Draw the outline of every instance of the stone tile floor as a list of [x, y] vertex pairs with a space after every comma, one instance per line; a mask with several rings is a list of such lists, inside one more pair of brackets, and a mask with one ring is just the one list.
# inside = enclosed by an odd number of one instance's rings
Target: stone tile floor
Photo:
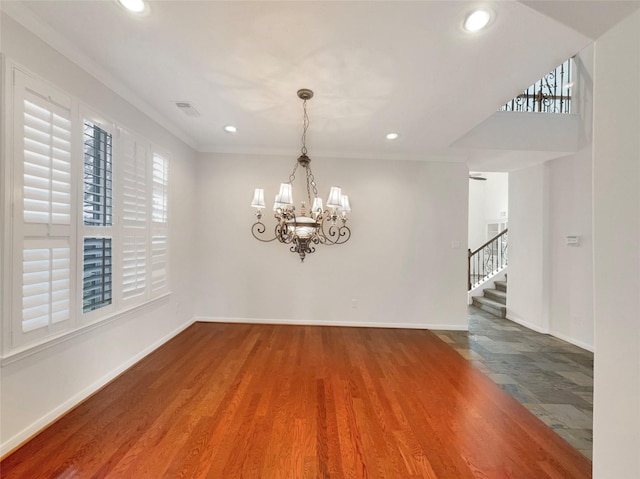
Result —
[[557, 433], [588, 458], [592, 459], [593, 353], [553, 337], [535, 332], [508, 320], [496, 317], [473, 306], [469, 306], [469, 331], [437, 331], [437, 335], [455, 349]]

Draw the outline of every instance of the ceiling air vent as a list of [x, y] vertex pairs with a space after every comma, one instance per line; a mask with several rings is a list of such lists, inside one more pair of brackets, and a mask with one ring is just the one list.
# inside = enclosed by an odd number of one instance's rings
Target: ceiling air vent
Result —
[[193, 117], [199, 117], [200, 113], [192, 106], [190, 102], [180, 101], [175, 102], [176, 105], [185, 115]]

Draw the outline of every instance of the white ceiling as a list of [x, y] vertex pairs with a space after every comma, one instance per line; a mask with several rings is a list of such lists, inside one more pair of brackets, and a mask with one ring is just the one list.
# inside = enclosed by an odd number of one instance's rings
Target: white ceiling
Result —
[[[149, 14], [138, 16], [126, 12], [114, 1], [34, 1], [16, 2], [4, 0], [2, 9], [126, 98], [199, 151], [251, 153], [296, 154], [300, 146], [302, 108], [296, 90], [310, 87], [316, 94], [309, 104], [311, 123], [307, 141], [310, 156], [465, 161], [464, 153], [448, 147], [523, 89], [581, 49], [639, 6], [637, 1], [371, 1], [151, 1]], [[487, 30], [471, 35], [460, 28], [465, 15], [475, 6], [490, 6], [496, 17]], [[190, 118], [176, 108], [175, 101], [190, 101], [202, 116]], [[384, 134], [392, 131], [400, 133], [399, 140], [387, 141]], [[235, 124], [238, 134], [225, 133], [224, 125]]]

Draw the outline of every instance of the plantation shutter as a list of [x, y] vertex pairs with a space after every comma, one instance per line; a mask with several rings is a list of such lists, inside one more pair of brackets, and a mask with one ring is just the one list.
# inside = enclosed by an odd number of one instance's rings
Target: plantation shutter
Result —
[[71, 110], [71, 99], [53, 88], [14, 69], [14, 185], [14, 202], [17, 210], [14, 216], [14, 243], [22, 250], [12, 257], [18, 285], [14, 289], [14, 323], [12, 338], [14, 345], [22, 344], [30, 338], [45, 336], [69, 328], [71, 319], [72, 263], [71, 247], [72, 241], [71, 217], [72, 187], [71, 142], [72, 131]]
[[26, 333], [68, 320], [70, 315], [70, 246], [67, 240], [25, 240], [23, 250], [22, 273], [23, 277], [22, 296], [22, 332]]
[[151, 287], [153, 292], [159, 292], [168, 288], [168, 186], [169, 165], [168, 159], [154, 152], [153, 156], [152, 175], [153, 184], [152, 189], [152, 219], [151, 258]]
[[122, 150], [122, 177], [120, 181], [122, 200], [121, 208], [122, 219], [122, 296], [125, 301], [135, 298], [145, 299], [147, 291], [148, 253], [148, 220], [149, 204], [147, 188], [147, 158], [145, 145], [133, 135], [123, 131], [121, 136]]
[[69, 111], [27, 90], [23, 102], [23, 122], [24, 126], [23, 143], [24, 158], [23, 167], [23, 193], [24, 219], [25, 223], [70, 225], [71, 199], [71, 124]]
[[167, 270], [168, 264], [168, 239], [166, 235], [154, 235], [152, 238], [152, 291], [158, 291], [164, 288], [167, 284], [168, 274]]

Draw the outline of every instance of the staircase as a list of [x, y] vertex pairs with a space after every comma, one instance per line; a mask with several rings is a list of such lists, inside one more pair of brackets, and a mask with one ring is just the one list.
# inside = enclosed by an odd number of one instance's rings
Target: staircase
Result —
[[483, 290], [483, 296], [474, 296], [472, 300], [473, 305], [485, 311], [502, 318], [506, 317], [507, 285], [506, 277], [504, 281], [495, 281], [494, 284], [495, 288], [488, 288]]

